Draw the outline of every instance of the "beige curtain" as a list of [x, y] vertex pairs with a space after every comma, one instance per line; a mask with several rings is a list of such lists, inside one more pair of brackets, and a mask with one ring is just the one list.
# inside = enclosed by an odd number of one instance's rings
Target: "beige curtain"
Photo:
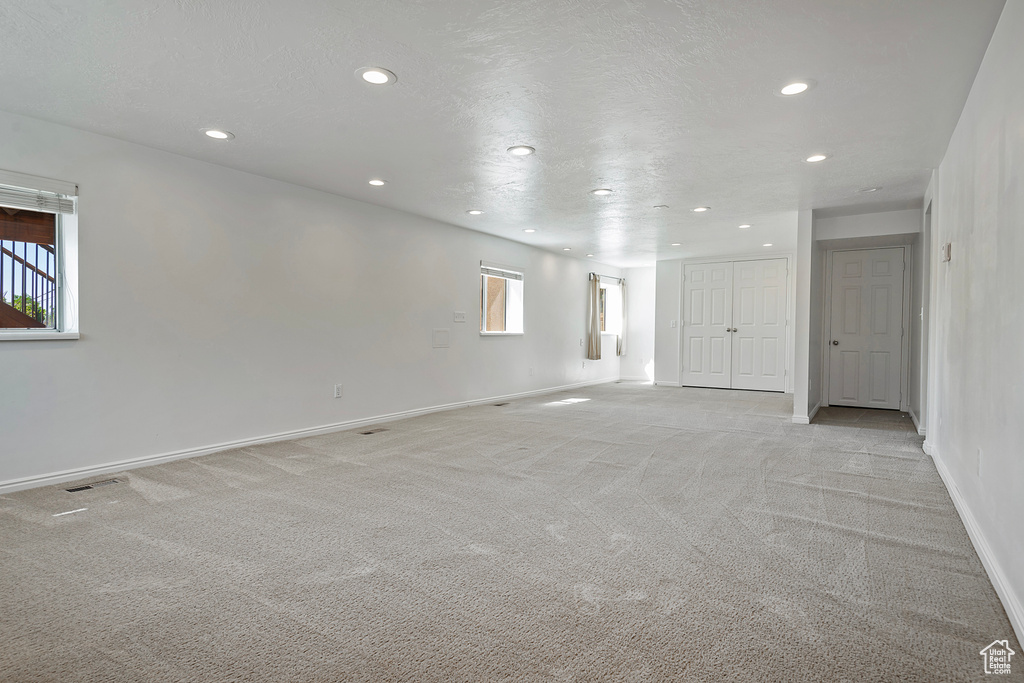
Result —
[[621, 328], [620, 333], [617, 337], [616, 350], [616, 355], [621, 356], [625, 355], [625, 338], [627, 327], [627, 303], [626, 280], [622, 277], [618, 282], [620, 287], [621, 303]]
[[587, 334], [588, 338], [587, 353], [587, 358], [591, 360], [601, 360], [601, 337], [599, 305], [600, 289], [600, 277], [595, 273], [589, 273], [588, 312], [588, 325]]

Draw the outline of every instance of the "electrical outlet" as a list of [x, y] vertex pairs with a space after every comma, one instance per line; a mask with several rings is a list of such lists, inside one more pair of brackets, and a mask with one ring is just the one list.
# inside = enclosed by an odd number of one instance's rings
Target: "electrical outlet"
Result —
[[334, 384], [334, 398], [343, 398], [343, 384]]
[[584, 345], [584, 339], [582, 338], [580, 338], [579, 343], [582, 348]]
[[582, 368], [585, 369], [586, 367], [586, 361], [583, 361], [582, 364]]
[[677, 321], [675, 320], [671, 320], [670, 323], [670, 327], [672, 328], [676, 328], [677, 326]]

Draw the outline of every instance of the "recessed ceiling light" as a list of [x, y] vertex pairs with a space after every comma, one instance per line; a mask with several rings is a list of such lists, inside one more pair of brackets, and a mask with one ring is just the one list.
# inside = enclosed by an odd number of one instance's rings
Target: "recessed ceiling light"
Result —
[[800, 94], [808, 90], [809, 86], [807, 83], [801, 82], [795, 82], [787, 85], [780, 90], [781, 94], [786, 95], [793, 95]]
[[523, 145], [518, 145], [507, 148], [507, 152], [515, 156], [527, 156], [532, 155], [536, 151], [534, 147]]
[[681, 243], [671, 243], [671, 246], [676, 247], [681, 246]]
[[534, 229], [524, 229], [524, 232], [527, 233], [533, 233], [537, 231]]
[[386, 181], [385, 181], [381, 179], [376, 179], [376, 178], [368, 181], [369, 184], [373, 186], [382, 186], [386, 184]]
[[218, 129], [207, 129], [203, 131], [208, 137], [219, 140], [229, 140], [234, 138], [235, 136], [230, 132]]
[[700, 207], [696, 207], [691, 210], [694, 212], [700, 213], [705, 212], [706, 212], [711, 208], [706, 206], [702, 206]]
[[859, 190], [859, 192], [866, 193], [872, 193], [877, 191], [881, 189], [880, 187], [866, 187], [868, 188], [863, 188]]
[[484, 213], [484, 211], [476, 209], [472, 209], [474, 210], [469, 210], [466, 212], [470, 215], [480, 215]]
[[613, 190], [606, 188], [599, 188], [591, 191], [592, 194], [599, 196], [604, 196], [612, 194]]
[[659, 209], [666, 209], [670, 207], [667, 205], [656, 205], [652, 208]]
[[743, 224], [738, 226], [741, 229], [748, 229], [752, 227], [750, 224]]
[[588, 254], [585, 256], [590, 257], [594, 257], [594, 254]]
[[811, 163], [815, 163], [823, 161], [827, 159], [829, 155], [821, 154], [817, 154], [807, 157], [805, 162]]
[[563, 251], [571, 251], [571, 248], [565, 247], [567, 248], [563, 248]]
[[761, 246], [765, 247], [771, 247], [774, 245], [771, 243], [766, 243]]
[[381, 85], [392, 84], [397, 81], [397, 76], [392, 72], [386, 69], [379, 67], [365, 67], [355, 71], [365, 82], [375, 85]]

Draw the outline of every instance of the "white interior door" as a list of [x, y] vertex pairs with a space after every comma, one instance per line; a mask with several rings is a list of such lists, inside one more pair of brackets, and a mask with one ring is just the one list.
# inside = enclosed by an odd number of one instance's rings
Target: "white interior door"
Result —
[[738, 389], [785, 391], [785, 360], [787, 335], [786, 322], [788, 273], [786, 258], [735, 262], [734, 267], [732, 334], [732, 387]]
[[830, 335], [829, 340], [829, 404], [836, 405], [899, 409], [901, 401], [902, 354], [905, 249], [892, 248], [834, 252], [832, 266]]
[[730, 368], [732, 356], [731, 337], [731, 299], [733, 263], [684, 265], [682, 333], [682, 385], [727, 388], [731, 386]]

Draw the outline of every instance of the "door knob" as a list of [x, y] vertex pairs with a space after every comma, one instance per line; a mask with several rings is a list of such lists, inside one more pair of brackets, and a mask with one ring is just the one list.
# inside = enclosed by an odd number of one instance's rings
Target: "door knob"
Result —
[[839, 341], [837, 340], [833, 340], [832, 343], [832, 345], [837, 346], [839, 345]]

